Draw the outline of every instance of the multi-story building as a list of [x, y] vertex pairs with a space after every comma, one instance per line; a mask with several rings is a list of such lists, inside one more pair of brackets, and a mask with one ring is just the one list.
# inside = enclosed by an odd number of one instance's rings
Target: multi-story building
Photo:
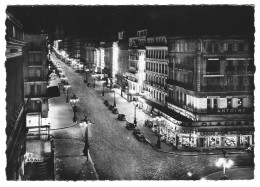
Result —
[[48, 52], [47, 43], [47, 39], [46, 41], [47, 34], [25, 34], [24, 38], [26, 42], [26, 49], [28, 52], [28, 56], [25, 56], [25, 61], [24, 76], [25, 80], [24, 85], [25, 98], [31, 98], [30, 102], [27, 109], [28, 112], [39, 112], [43, 118], [48, 118], [48, 98], [50, 96], [47, 90], [48, 82], [48, 61], [47, 56]]
[[129, 61], [128, 44], [128, 40], [125, 35], [125, 32], [123, 31], [118, 33], [118, 40], [117, 44], [118, 50], [118, 55], [117, 60], [118, 58], [117, 65], [117, 74], [116, 72], [117, 81], [116, 83], [121, 86], [121, 94], [123, 97], [124, 91], [125, 93], [127, 83], [126, 78], [126, 72], [128, 72], [129, 66]]
[[6, 164], [6, 174], [7, 180], [22, 180], [24, 173], [24, 155], [26, 151], [26, 109], [28, 101], [24, 101], [24, 76], [23, 69], [25, 52], [24, 47], [25, 46], [23, 28], [22, 24], [13, 17], [10, 13], [6, 12], [6, 43], [7, 41], [6, 50], [6, 59], [5, 63], [6, 73], [6, 138], [7, 136], [6, 145], [6, 156], [7, 160]]
[[82, 40], [79, 38], [77, 38], [73, 40], [72, 43], [72, 57], [78, 59], [80, 59], [81, 49], [81, 44]]
[[129, 94], [128, 99], [132, 101], [133, 95], [144, 92], [143, 91], [143, 84], [145, 80], [145, 46], [147, 38], [147, 30], [139, 30], [141, 31], [137, 31], [137, 35], [138, 36], [129, 38], [129, 50], [128, 48], [129, 54], [129, 69], [127, 73], [126, 71], [126, 78], [128, 82], [128, 92], [129, 90], [128, 96]]
[[90, 70], [90, 71], [94, 71], [95, 69], [96, 63], [94, 62], [98, 60], [94, 59], [96, 58], [94, 57], [98, 55], [95, 55], [96, 51], [96, 44], [93, 42], [86, 42], [85, 45], [85, 51], [84, 49], [85, 55], [85, 64], [86, 68]]
[[254, 46], [253, 39], [241, 36], [225, 37], [216, 36], [182, 37], [168, 37], [169, 61], [169, 69], [167, 83], [168, 88], [167, 107], [185, 118], [179, 118], [173, 131], [176, 138], [176, 146], [180, 147], [184, 146], [193, 147], [208, 147], [212, 148], [217, 147], [243, 147], [248, 146], [254, 143], [254, 119], [253, 115], [254, 109], [254, 73], [255, 69], [254, 62]]
[[96, 59], [95, 72], [103, 74], [104, 72], [105, 65], [104, 58], [104, 42], [100, 42], [99, 46], [100, 47], [96, 48]]
[[146, 98], [152, 101], [162, 105], [165, 106], [166, 102], [165, 103], [165, 98], [167, 94], [166, 89], [166, 81], [168, 77], [168, 52], [167, 41], [166, 36], [158, 36], [154, 37], [147, 37], [147, 42], [145, 46], [146, 50], [146, 56], [145, 60], [146, 64], [145, 71], [146, 79], [144, 83], [144, 90], [146, 91], [144, 95]]

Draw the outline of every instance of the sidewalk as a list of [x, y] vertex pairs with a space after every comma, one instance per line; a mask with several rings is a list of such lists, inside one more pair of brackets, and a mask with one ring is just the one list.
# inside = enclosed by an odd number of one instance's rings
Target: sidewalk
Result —
[[49, 99], [49, 115], [45, 123], [50, 123], [52, 136], [54, 134], [54, 147], [55, 145], [54, 154], [54, 168], [55, 180], [97, 180], [98, 178], [92, 160], [89, 154], [89, 160], [87, 163], [87, 157], [83, 155], [84, 143], [84, 129], [81, 129], [78, 124], [72, 121], [73, 116], [73, 112], [70, 103], [66, 103], [66, 94], [61, 91], [61, 96]]

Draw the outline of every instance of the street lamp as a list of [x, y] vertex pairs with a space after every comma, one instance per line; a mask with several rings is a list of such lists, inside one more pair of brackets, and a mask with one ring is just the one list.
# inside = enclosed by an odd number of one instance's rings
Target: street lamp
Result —
[[102, 95], [104, 98], [104, 92], [105, 80], [103, 80], [101, 81], [103, 88]]
[[134, 124], [137, 125], [136, 113], [136, 109], [137, 105], [135, 98], [134, 97], [133, 102], [135, 106], [134, 117]]
[[161, 147], [161, 135], [162, 137], [160, 130], [161, 132], [160, 124], [161, 126], [161, 116], [158, 116], [155, 118], [158, 122], [158, 134], [157, 147], [158, 148], [160, 149]]
[[76, 115], [76, 111], [77, 109], [76, 104], [79, 100], [75, 94], [71, 97], [70, 101], [72, 105], [74, 114], [73, 118], [73, 122], [76, 122], [77, 118]]
[[115, 88], [113, 89], [114, 93], [114, 103], [113, 107], [115, 108], [116, 106], [115, 93]]
[[69, 82], [65, 82], [64, 85], [64, 87], [66, 91], [66, 103], [70, 102], [69, 101], [69, 88], [72, 86], [67, 83]]
[[89, 148], [88, 137], [88, 126], [90, 123], [91, 122], [87, 119], [87, 115], [85, 115], [83, 121], [82, 119], [80, 124], [78, 124], [82, 127], [85, 127], [85, 141], [84, 141], [85, 143], [83, 151], [84, 156], [87, 156], [87, 162], [88, 160], [88, 152]]
[[87, 83], [88, 82], [88, 78], [87, 75], [88, 69], [85, 69], [85, 76], [84, 83]]
[[228, 179], [227, 175], [226, 174], [226, 168], [230, 168], [234, 163], [233, 160], [226, 158], [226, 151], [223, 151], [224, 158], [223, 156], [223, 158], [219, 158], [217, 162], [216, 161], [216, 166], [219, 167], [223, 166], [223, 176], [220, 178], [223, 180]]

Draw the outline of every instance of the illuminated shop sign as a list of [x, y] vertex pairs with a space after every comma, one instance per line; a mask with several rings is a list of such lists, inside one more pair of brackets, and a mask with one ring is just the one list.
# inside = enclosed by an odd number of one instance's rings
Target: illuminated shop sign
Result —
[[254, 133], [251, 131], [220, 131], [218, 132], [199, 132], [199, 135], [204, 136], [209, 136], [224, 135], [222, 136], [227, 135], [250, 135]]
[[220, 113], [245, 113], [250, 111], [247, 109], [217, 109], [217, 111], [215, 112]]

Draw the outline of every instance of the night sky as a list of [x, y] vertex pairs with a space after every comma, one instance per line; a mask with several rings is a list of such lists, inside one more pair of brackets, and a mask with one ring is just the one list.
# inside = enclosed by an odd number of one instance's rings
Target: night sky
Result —
[[228, 34], [233, 35], [241, 34], [246, 35], [250, 35], [254, 34], [254, 7], [252, 6], [204, 6], [176, 6], [169, 5], [165, 6], [8, 6], [7, 10], [15, 16], [24, 26], [25, 33], [35, 33], [39, 32], [43, 29], [45, 33], [53, 34], [57, 25], [62, 25], [66, 35], [89, 36], [101, 37], [116, 36], [118, 31], [126, 30], [129, 36], [135, 36], [138, 29], [148, 29], [148, 34], [155, 35], [159, 34], [176, 35], [189, 35], [204, 34], [208, 35], [213, 34], [224, 35]]

